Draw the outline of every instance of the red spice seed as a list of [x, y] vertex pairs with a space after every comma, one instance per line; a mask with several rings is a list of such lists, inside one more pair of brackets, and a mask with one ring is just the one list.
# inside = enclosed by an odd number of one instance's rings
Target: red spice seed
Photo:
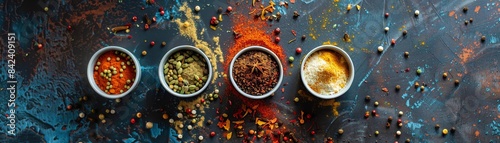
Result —
[[301, 54], [302, 52], [302, 50], [299, 46], [297, 49], [296, 47], [296, 52], [297, 54]]
[[315, 131], [313, 131], [315, 130], [311, 131], [311, 135], [315, 135]]
[[389, 17], [389, 13], [385, 13], [385, 16], [386, 18]]
[[165, 11], [161, 10], [160, 13], [160, 14], [162, 17], [165, 13]]
[[307, 114], [306, 117], [308, 119], [309, 119], [313, 116], [311, 114]]
[[159, 12], [164, 11], [164, 9], [165, 8], [161, 7], [159, 8]]
[[217, 134], [216, 133], [212, 131], [210, 134], [211, 137], [213, 137]]
[[127, 38], [130, 39], [133, 37], [130, 35], [128, 35]]
[[133, 117], [130, 121], [131, 124], [135, 124], [135, 122], [136, 122], [134, 118]]
[[376, 110], [372, 110], [372, 114], [375, 115], [376, 115], [377, 111], [376, 113]]
[[227, 12], [230, 12], [234, 9], [230, 6], [227, 7]]
[[138, 19], [137, 16], [133, 16], [132, 19], [135, 23]]
[[39, 49], [42, 49], [43, 47], [43, 45], [39, 43], [38, 46]]
[[150, 46], [154, 46], [155, 44], [154, 40], [153, 42], [152, 40], [150, 43]]
[[275, 29], [274, 32], [276, 35], [280, 34], [281, 31], [279, 27]]
[[398, 125], [400, 123], [402, 123], [402, 119], [398, 119], [397, 121]]
[[205, 102], [205, 99], [201, 99], [200, 102], [203, 103]]
[[275, 43], [279, 43], [281, 39], [279, 38], [281, 37], [276, 37], [275, 39]]
[[67, 27], [67, 30], [71, 30], [72, 28], [69, 24]]
[[156, 17], [153, 17], [152, 20], [154, 22], [156, 22]]
[[283, 137], [284, 142], [285, 141], [288, 141], [288, 137], [284, 136], [286, 137]]
[[186, 108], [186, 113], [190, 114], [192, 110], [190, 108]]
[[144, 10], [146, 8], [142, 7], [141, 6], [141, 10]]
[[67, 105], [67, 110], [71, 110], [72, 109], [72, 105], [70, 104], [71, 105]]
[[396, 40], [395, 39], [391, 39], [391, 44], [394, 45], [396, 44]]
[[145, 24], [144, 29], [147, 30], [149, 29], [149, 25], [147, 24]]

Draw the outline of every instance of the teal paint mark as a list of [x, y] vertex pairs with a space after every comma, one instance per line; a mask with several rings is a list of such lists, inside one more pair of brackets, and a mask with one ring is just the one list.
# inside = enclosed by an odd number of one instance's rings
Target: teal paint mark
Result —
[[406, 102], [406, 106], [409, 107], [410, 107], [410, 102], [409, 104], [410, 99], [409, 98]]
[[420, 129], [420, 128], [424, 126], [424, 125], [419, 123], [409, 122], [408, 124], [407, 122], [407, 127], [412, 130]]
[[307, 4], [312, 3], [310, 2], [314, 2], [314, 0], [303, 0], [301, 1]]
[[486, 91], [489, 92], [490, 92], [491, 89], [490, 88], [486, 88]]
[[493, 35], [490, 39], [490, 43], [492, 43], [493, 44], [498, 42], [498, 38], [497, 37], [493, 37]]
[[497, 104], [497, 109], [500, 113], [500, 104], [498, 106]]
[[404, 93], [402, 96], [403, 100], [404, 99], [409, 95], [406, 93]]
[[488, 125], [491, 129], [492, 127], [492, 135], [496, 135], [496, 136], [500, 135], [500, 123], [498, 123], [494, 121], [491, 121], [493, 122]]
[[423, 102], [423, 101], [420, 100], [420, 101], [415, 102], [411, 108], [413, 108], [411, 109], [418, 108], [416, 109], [420, 108]]
[[157, 138], [162, 133], [163, 129], [158, 128], [158, 124], [156, 123], [154, 123], [153, 126], [150, 131], [151, 131], [151, 135], [153, 138]]
[[136, 141], [137, 140], [133, 138], [129, 138], [122, 141], [125, 143], [132, 143]]

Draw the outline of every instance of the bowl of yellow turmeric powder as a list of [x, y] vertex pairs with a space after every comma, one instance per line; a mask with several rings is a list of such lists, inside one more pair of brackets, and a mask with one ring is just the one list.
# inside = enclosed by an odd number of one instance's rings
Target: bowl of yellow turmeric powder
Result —
[[351, 85], [353, 81], [355, 72], [354, 69], [354, 65], [350, 57], [345, 51], [338, 47], [330, 45], [323, 45], [313, 49], [306, 55], [302, 61], [301, 66], [301, 78], [304, 85], [309, 92], [314, 95], [320, 98], [326, 99], [330, 99], [338, 97], [347, 92]]
[[110, 99], [114, 99], [123, 97], [128, 94], [134, 89], [136, 88], [139, 83], [141, 75], [140, 65], [138, 61], [134, 55], [130, 52], [124, 48], [116, 46], [107, 46], [97, 51], [91, 58], [88, 64], [87, 72], [87, 76], [90, 84], [94, 91], [100, 95], [106, 98]]

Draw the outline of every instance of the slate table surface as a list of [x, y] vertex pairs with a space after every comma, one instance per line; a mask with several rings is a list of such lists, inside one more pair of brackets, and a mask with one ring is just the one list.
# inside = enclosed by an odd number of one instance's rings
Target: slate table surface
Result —
[[[264, 30], [270, 32], [278, 26], [282, 31], [280, 44], [285, 50], [285, 54], [299, 59], [314, 47], [325, 44], [334, 44], [347, 51], [355, 65], [355, 79], [348, 92], [333, 100], [322, 100], [309, 94], [299, 95], [298, 90], [306, 91], [301, 82], [298, 67], [300, 60], [295, 60], [293, 68], [285, 61], [288, 68], [283, 83], [288, 83], [273, 96], [255, 103], [275, 105], [273, 111], [280, 122], [296, 135], [301, 142], [323, 142], [325, 138], [332, 137], [335, 142], [404, 142], [407, 138], [414, 142], [500, 142], [500, 42], [500, 1], [492, 0], [396, 0], [333, 0], [326, 1], [314, 0], [295, 0], [294, 4], [287, 0], [289, 7], [276, 6], [283, 15], [282, 20], [268, 23]], [[215, 121], [214, 125], [198, 127], [191, 131], [184, 130], [184, 139], [178, 140], [171, 124], [161, 118], [162, 113], [166, 113], [173, 119], [178, 114], [177, 105], [182, 101], [191, 101], [196, 98], [177, 98], [167, 93], [160, 84], [157, 75], [157, 65], [163, 54], [173, 47], [184, 44], [193, 45], [190, 39], [179, 35], [179, 27], [165, 16], [159, 16], [158, 7], [164, 7], [168, 15], [172, 15], [174, 19], [183, 19], [183, 13], [177, 10], [185, 1], [177, 0], [156, 1], [154, 5], [148, 5], [146, 1], [106, 0], [52, 1], [0, 0], [0, 16], [2, 55], [0, 74], [2, 102], [1, 111], [7, 116], [11, 108], [6, 105], [9, 95], [7, 89], [7, 33], [15, 33], [17, 94], [16, 101], [16, 136], [10, 136], [7, 117], [0, 119], [0, 142], [197, 142], [197, 135], [203, 135], [206, 142], [242, 142], [245, 138], [237, 138], [235, 130], [231, 139], [227, 140], [222, 135], [227, 132], [215, 125], [220, 115], [216, 110], [232, 115], [239, 108], [244, 97], [225, 93], [226, 83], [221, 77], [206, 92], [212, 92], [216, 86], [221, 92], [221, 98], [207, 106], [204, 118]], [[109, 45], [122, 46], [139, 58], [143, 75], [138, 88], [119, 102], [102, 98], [91, 89], [86, 76], [87, 63], [95, 51]], [[235, 13], [246, 13], [251, 1], [229, 1], [187, 0], [189, 7], [201, 6], [200, 19], [194, 23], [201, 29], [206, 29], [202, 39], [208, 41], [215, 36], [219, 37], [224, 55], [234, 42], [230, 27], [234, 24], [230, 19], [231, 15], [224, 15], [225, 20], [220, 23], [220, 29], [214, 31], [209, 28], [209, 19], [216, 15], [217, 7], [233, 6]], [[108, 28], [130, 22], [132, 15], [140, 18], [145, 14], [158, 16], [158, 22], [146, 31], [133, 26], [130, 33], [113, 34]], [[98, 113], [104, 113], [107, 108], [117, 111], [114, 115], [106, 114], [106, 124], [96, 122]], [[307, 35], [306, 40], [287, 43], [293, 36], [290, 30], [295, 30], [300, 35]], [[291, 122], [298, 119], [301, 111], [310, 116], [303, 125]], [[399, 111], [403, 111], [403, 126], [399, 128], [395, 124]], [[145, 115], [133, 125], [129, 121], [138, 111]], [[456, 132], [443, 136], [441, 130], [456, 127]], [[80, 111], [95, 121], [77, 119]], [[249, 117], [246, 121], [247, 130], [254, 126], [254, 119]], [[389, 116], [395, 117], [390, 128], [384, 127]], [[376, 110], [377, 116], [364, 117], [365, 112]], [[424, 91], [414, 88], [415, 81], [425, 86]], [[144, 129], [147, 121], [155, 123], [153, 129]], [[303, 48], [303, 54], [295, 54], [295, 47]], [[350, 36], [351, 42], [343, 41], [345, 32]], [[168, 46], [161, 48], [158, 41], [166, 41]], [[151, 48], [148, 43], [153, 39], [158, 45]], [[301, 15], [296, 19], [292, 18], [293, 10]], [[212, 130], [218, 135], [213, 138], [207, 137]], [[90, 99], [84, 102], [78, 100], [85, 95]], [[385, 47], [382, 53], [377, 52], [377, 46]], [[267, 5], [269, 0], [263, 0], [257, 4]], [[223, 72], [222, 64], [218, 63], [218, 72]], [[147, 56], [140, 56], [143, 50], [149, 51]], [[408, 59], [403, 56], [405, 50], [410, 53]], [[423, 71], [420, 75], [415, 74], [418, 67]], [[444, 71], [449, 75], [446, 79], [441, 78]], [[45, 46], [39, 50], [36, 43], [41, 43]], [[420, 11], [420, 16], [414, 16], [415, 9]], [[66, 110], [67, 105], [74, 105], [74, 109]], [[347, 5], [352, 4], [352, 9], [347, 13]], [[367, 94], [372, 98], [369, 102], [365, 101]], [[294, 97], [299, 97], [301, 101], [294, 103]], [[403, 30], [409, 31], [406, 36], [401, 35]], [[342, 136], [336, 132], [340, 129], [344, 130]], [[395, 85], [400, 85], [401, 89], [396, 92]], [[380, 102], [378, 107], [373, 106], [375, 101]], [[398, 129], [402, 136], [395, 136]], [[127, 35], [132, 35], [133, 39], [127, 39]], [[472, 17], [474, 22], [466, 23]], [[384, 27], [391, 29], [384, 33]], [[397, 42], [391, 46], [391, 39]], [[468, 8], [468, 12], [463, 12], [464, 7]], [[461, 82], [455, 86], [454, 80]], [[440, 125], [439, 129], [434, 128], [436, 124]], [[380, 131], [376, 137], [374, 131]], [[317, 134], [309, 135], [314, 130]], [[483, 35], [486, 39], [481, 41]]]

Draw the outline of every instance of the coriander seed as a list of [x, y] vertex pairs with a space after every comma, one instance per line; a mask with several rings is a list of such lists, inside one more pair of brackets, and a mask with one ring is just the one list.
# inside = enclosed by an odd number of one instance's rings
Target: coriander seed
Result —
[[151, 129], [153, 127], [153, 123], [151, 122], [147, 122], [146, 124], [146, 128], [149, 129]]
[[380, 46], [379, 45], [377, 49], [379, 53], [383, 52], [384, 48], [385, 47]]
[[344, 130], [343, 129], [339, 129], [338, 132], [338, 134], [342, 135], [344, 132]]
[[443, 74], [443, 78], [447, 78], [447, 73], [445, 71]]

